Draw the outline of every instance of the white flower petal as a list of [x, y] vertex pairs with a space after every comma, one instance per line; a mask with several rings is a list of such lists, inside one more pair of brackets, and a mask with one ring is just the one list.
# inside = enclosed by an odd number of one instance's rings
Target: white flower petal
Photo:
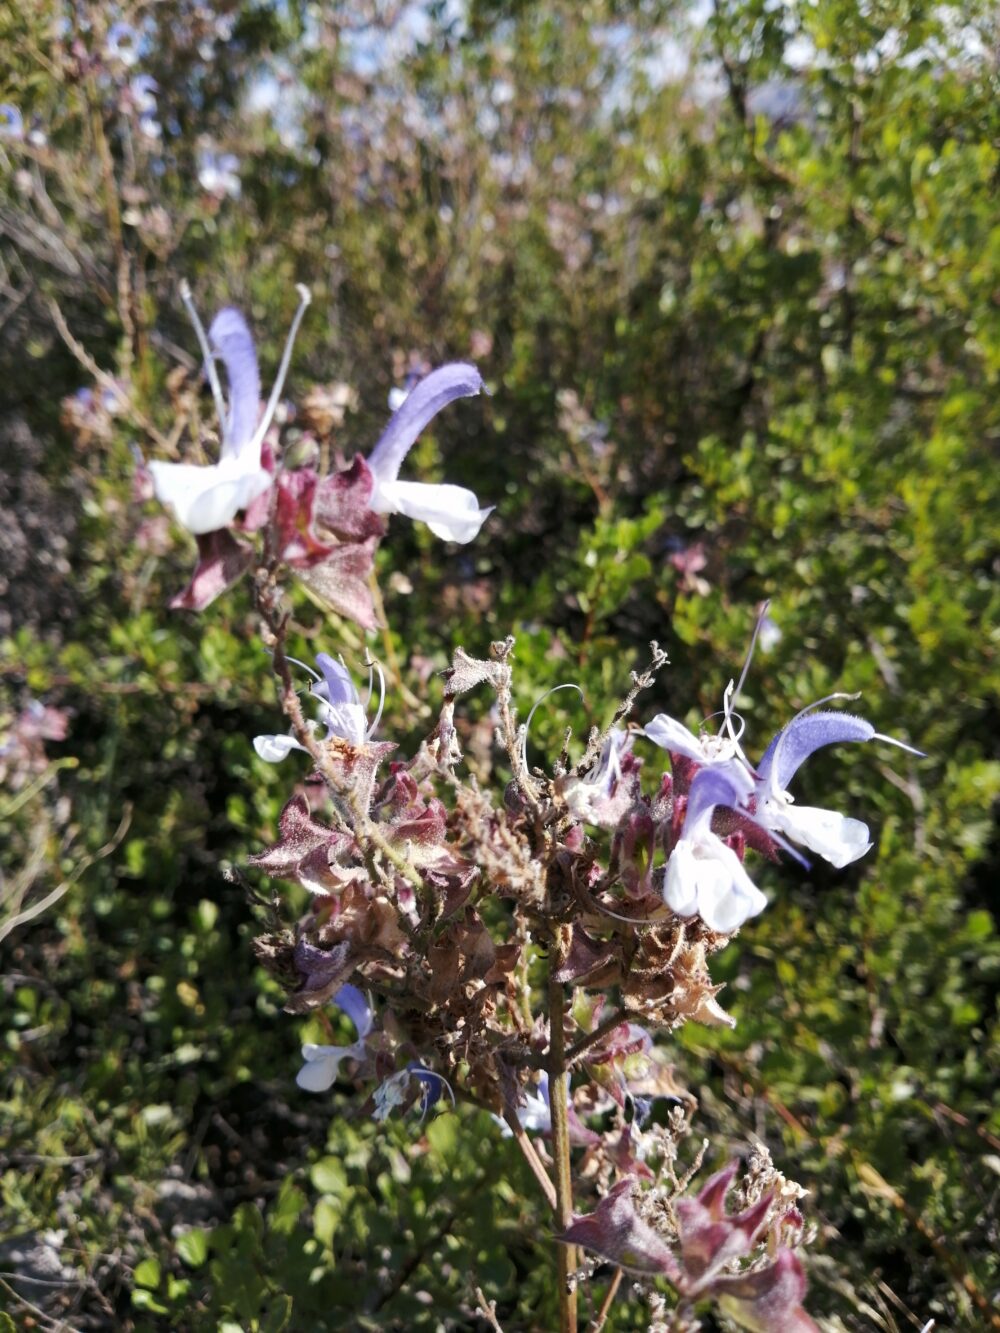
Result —
[[281, 762], [294, 749], [304, 750], [305, 748], [292, 735], [260, 735], [254, 738], [253, 743], [256, 752], [263, 760], [273, 763]]
[[706, 871], [699, 885], [699, 913], [708, 928], [721, 934], [730, 934], [766, 907], [766, 898], [750, 879], [735, 853], [720, 842], [715, 856], [702, 863]]
[[322, 1092], [328, 1090], [336, 1080], [341, 1060], [354, 1053], [354, 1049], [310, 1044], [305, 1044], [302, 1048], [304, 1063], [296, 1078], [297, 1085], [305, 1090], [316, 1092]]
[[667, 751], [684, 755], [701, 763], [705, 763], [706, 757], [705, 748], [700, 738], [696, 737], [688, 728], [678, 721], [665, 714], [659, 714], [651, 720], [644, 730], [644, 734], [656, 744]]
[[518, 1109], [517, 1116], [519, 1122], [526, 1131], [538, 1133], [547, 1133], [551, 1131], [551, 1111], [548, 1101], [538, 1094], [527, 1093], [524, 1106]]
[[668, 864], [664, 885], [664, 900], [679, 916], [691, 916], [696, 910], [710, 930], [729, 934], [766, 907], [766, 898], [750, 879], [738, 856], [714, 834], [704, 833], [697, 839], [681, 838], [675, 847]]
[[799, 806], [780, 798], [766, 802], [763, 814], [765, 822], [774, 829], [819, 855], [836, 868], [843, 868], [863, 856], [872, 846], [868, 826], [863, 822], [827, 809]]
[[664, 901], [677, 916], [687, 917], [694, 915], [697, 910], [697, 869], [693, 852], [690, 843], [682, 839], [677, 843], [668, 861], [664, 883], [663, 894]]
[[480, 508], [477, 498], [471, 491], [455, 485], [392, 481], [377, 482], [370, 502], [370, 508], [376, 513], [400, 513], [412, 519], [427, 523], [433, 533], [440, 538], [465, 544], [472, 541], [477, 535], [484, 521], [492, 511], [492, 507]]
[[272, 478], [269, 473], [255, 465], [247, 468], [246, 461], [229, 457], [216, 464], [205, 466], [154, 461], [148, 464], [156, 496], [162, 503], [171, 506], [178, 522], [195, 536], [227, 527], [239, 511], [244, 509], [270, 487]]

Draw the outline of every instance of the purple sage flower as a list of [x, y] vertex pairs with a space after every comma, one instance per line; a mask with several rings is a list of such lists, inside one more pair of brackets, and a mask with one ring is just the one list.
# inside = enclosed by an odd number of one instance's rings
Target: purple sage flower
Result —
[[130, 96], [135, 109], [143, 115], [147, 115], [157, 112], [157, 94], [159, 90], [159, 85], [155, 78], [149, 74], [141, 73], [132, 78], [128, 86]]
[[357, 1039], [353, 1044], [345, 1047], [307, 1043], [302, 1046], [303, 1065], [296, 1078], [298, 1086], [308, 1091], [321, 1092], [328, 1090], [337, 1079], [340, 1064], [345, 1058], [363, 1062], [367, 1054], [366, 1039], [373, 1027], [374, 1017], [370, 1006], [363, 993], [352, 984], [341, 985], [332, 1000], [348, 1015], [357, 1030]]
[[412, 519], [425, 522], [438, 538], [465, 544], [475, 538], [493, 507], [481, 508], [472, 491], [454, 485], [398, 481], [398, 475], [405, 457], [424, 429], [443, 407], [460, 397], [476, 395], [485, 387], [476, 367], [466, 363], [451, 363], [434, 370], [412, 388], [393, 415], [367, 461], [375, 483], [369, 506], [375, 513], [401, 513]]
[[879, 732], [866, 720], [851, 714], [814, 710], [830, 699], [823, 699], [803, 710], [772, 739], [757, 768], [758, 819], [766, 827], [811, 850], [837, 868], [843, 868], [865, 854], [872, 845], [868, 827], [864, 822], [827, 809], [796, 805], [787, 789], [798, 769], [817, 750], [834, 743], [879, 740], [922, 757], [922, 752]]
[[[280, 398], [297, 329], [310, 300], [308, 289], [299, 286], [300, 303], [292, 323], [279, 371], [263, 416], [260, 412], [260, 379], [254, 342], [243, 316], [233, 308], [224, 308], [215, 318], [206, 337], [185, 283], [180, 291], [202, 346], [206, 369], [222, 426], [222, 446], [219, 461], [208, 466], [154, 461], [148, 465], [157, 499], [173, 509], [177, 521], [195, 535], [204, 535], [227, 527], [238, 513], [269, 489], [273, 479], [261, 462], [262, 445]], [[224, 363], [229, 381], [230, 401], [227, 413], [213, 360], [217, 357]]]
[[754, 780], [741, 763], [734, 761], [727, 766], [718, 764], [698, 770], [691, 782], [682, 830], [667, 864], [663, 890], [664, 902], [679, 916], [688, 917], [697, 913], [711, 930], [724, 934], [731, 933], [766, 907], [766, 898], [753, 883], [738, 856], [710, 827], [713, 813], [717, 805], [742, 810], [755, 791]]
[[241, 182], [239, 174], [240, 161], [238, 157], [229, 153], [220, 153], [207, 149], [200, 152], [198, 166], [198, 182], [203, 190], [220, 199], [224, 197], [239, 198], [241, 191]]
[[[517, 1110], [517, 1119], [522, 1128], [527, 1132], [550, 1135], [552, 1129], [549, 1078], [545, 1071], [538, 1075], [537, 1083], [524, 1092], [522, 1101]], [[568, 1129], [571, 1143], [584, 1146], [592, 1145], [599, 1141], [599, 1136], [587, 1128], [577, 1114], [570, 1100], [567, 1107]], [[512, 1137], [512, 1131], [505, 1121], [498, 1116], [492, 1115], [504, 1138]]]
[[22, 113], [17, 107], [9, 103], [1, 103], [0, 108], [0, 138], [11, 140], [21, 140], [24, 136], [24, 125]]
[[421, 372], [412, 369], [406, 375], [402, 386], [394, 386], [388, 393], [388, 404], [390, 411], [395, 412], [404, 404], [409, 395], [422, 377]]
[[[380, 681], [381, 693], [378, 711], [370, 726], [367, 721], [366, 706], [362, 704], [349, 672], [343, 662], [321, 652], [316, 659], [321, 675], [299, 662], [314, 678], [309, 693], [319, 701], [319, 718], [327, 727], [325, 740], [337, 736], [358, 748], [371, 738], [380, 720], [384, 701], [384, 678], [380, 667], [376, 666]], [[304, 746], [291, 734], [261, 735], [254, 738], [254, 746], [258, 755], [268, 762], [281, 762], [293, 749], [304, 750]]]
[[661, 713], [652, 719], [643, 730], [644, 735], [670, 754], [679, 754], [689, 758], [701, 765], [729, 765], [740, 753], [738, 742], [730, 737], [722, 734], [715, 735], [704, 733], [697, 736], [682, 723], [666, 714]]
[[373, 1095], [374, 1104], [373, 1117], [376, 1121], [384, 1121], [397, 1108], [405, 1105], [412, 1095], [410, 1085], [413, 1080], [419, 1084], [419, 1094], [422, 1121], [429, 1109], [438, 1102], [446, 1090], [454, 1107], [455, 1096], [448, 1082], [443, 1076], [412, 1060], [407, 1066], [388, 1077], [378, 1087]]
[[[617, 727], [611, 729], [605, 740], [599, 757], [589, 772], [581, 779], [572, 781], [565, 789], [564, 796], [568, 808], [575, 817], [598, 827], [615, 828], [633, 798], [632, 785], [626, 781], [623, 762], [630, 754], [633, 741], [632, 735]], [[638, 769], [633, 760], [633, 772]]]
[[108, 33], [104, 50], [108, 58], [117, 60], [129, 68], [137, 62], [139, 41], [138, 35], [134, 27], [127, 23], [119, 21], [113, 24]]

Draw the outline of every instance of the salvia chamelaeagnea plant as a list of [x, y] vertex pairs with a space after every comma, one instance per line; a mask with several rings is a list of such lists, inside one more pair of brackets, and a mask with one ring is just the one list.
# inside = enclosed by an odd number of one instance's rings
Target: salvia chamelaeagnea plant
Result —
[[[676, 1148], [689, 1129], [694, 1099], [679, 1087], [652, 1036], [689, 1022], [732, 1026], [710, 973], [710, 959], [767, 904], [744, 860], [748, 851], [773, 859], [811, 852], [842, 868], [871, 846], [868, 827], [833, 810], [802, 807], [792, 797], [797, 771], [817, 749], [842, 741], [903, 746], [824, 698], [802, 710], [754, 757], [743, 748], [744, 723], [732, 708], [743, 680], [726, 688], [714, 733], [696, 735], [664, 713], [637, 724], [632, 710], [668, 659], [654, 642], [649, 667], [636, 673], [605, 731], [593, 730], [575, 764], [565, 751], [549, 773], [528, 764], [526, 736], [512, 703], [513, 638], [492, 643], [482, 658], [455, 647], [438, 719], [411, 755], [379, 733], [385, 678], [372, 661], [366, 700], [334, 643], [309, 666], [289, 658], [282, 579], [294, 573], [344, 619], [374, 630], [373, 557], [391, 513], [424, 523], [443, 540], [472, 543], [490, 512], [466, 488], [404, 479], [406, 454], [439, 411], [485, 387], [472, 364], [446, 364], [413, 383], [369, 455], [331, 473], [283, 452], [275, 419], [296, 330], [310, 299], [304, 289], [273, 388], [263, 408], [254, 342], [242, 314], [227, 307], [204, 332], [185, 289], [219, 416], [218, 461], [208, 465], [152, 461], [143, 482], [197, 540], [198, 565], [174, 605], [199, 611], [238, 579], [249, 574], [264, 645], [271, 655], [287, 730], [254, 740], [262, 759], [298, 766], [274, 843], [249, 859], [256, 871], [307, 889], [311, 909], [294, 925], [279, 918], [255, 944], [261, 962], [284, 984], [293, 1015], [335, 1005], [354, 1029], [350, 1045], [304, 1045], [298, 1087], [319, 1096], [344, 1079], [360, 1087], [374, 1118], [471, 1103], [493, 1113], [498, 1136], [514, 1137], [551, 1211], [558, 1252], [560, 1329], [577, 1328], [577, 1286], [602, 1262], [615, 1266], [611, 1297], [623, 1277], [649, 1298], [652, 1329], [691, 1330], [707, 1302], [744, 1329], [799, 1333], [816, 1327], [804, 1308], [802, 1188], [780, 1175], [762, 1148], [693, 1185], [702, 1161], [683, 1174]], [[487, 790], [466, 772], [454, 714], [463, 696], [478, 689], [493, 694], [497, 742], [513, 775], [502, 791]], [[673, 1099], [669, 1115], [649, 1116], [657, 1097]]]

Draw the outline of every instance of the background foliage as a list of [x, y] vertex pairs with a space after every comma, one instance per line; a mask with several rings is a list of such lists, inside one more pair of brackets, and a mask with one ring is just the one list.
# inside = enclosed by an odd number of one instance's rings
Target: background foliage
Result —
[[[163, 437], [198, 365], [176, 289], [186, 275], [204, 312], [239, 303], [257, 328], [266, 378], [277, 361], [299, 280], [314, 291], [288, 394], [340, 380], [358, 391], [334, 448], [367, 450], [384, 421], [386, 393], [412, 362], [474, 356], [495, 396], [449, 412], [413, 453], [414, 475], [469, 484], [498, 510], [472, 548], [444, 547], [419, 526], [396, 523], [380, 556], [389, 630], [372, 644], [392, 675], [385, 735], [420, 731], [412, 696], [435, 698], [450, 649], [517, 633], [516, 682], [523, 709], [554, 683], [579, 682], [536, 713], [531, 739], [539, 761], [606, 712], [654, 637], [672, 654], [658, 707], [694, 722], [715, 710], [744, 653], [757, 603], [769, 596], [780, 639], [758, 654], [742, 702], [753, 755], [790, 711], [836, 689], [864, 691], [863, 715], [929, 752], [926, 762], [865, 746], [814, 761], [799, 794], [835, 790], [877, 830], [878, 850], [849, 872], [761, 870], [773, 904], [719, 960], [734, 1033], [687, 1027], [674, 1053], [718, 1162], [756, 1135], [811, 1193], [807, 1214], [818, 1226], [809, 1307], [827, 1329], [982, 1328], [1000, 1279], [996, 872], [999, 372], [997, 15], [993, 5], [719, 0], [710, 12], [661, 3], [350, 5], [169, 1], [125, 7], [0, 4], [1, 98], [22, 113], [24, 137], [0, 137], [2, 570], [4, 913], [70, 884], [55, 906], [5, 938], [0, 1298], [20, 1327], [229, 1329], [474, 1328], [473, 1273], [509, 1330], [550, 1326], [552, 1277], [530, 1179], [480, 1113], [372, 1126], [343, 1094], [317, 1099], [293, 1085], [301, 1030], [249, 953], [255, 910], [222, 871], [268, 840], [294, 773], [259, 762], [249, 740], [277, 720], [268, 669], [239, 589], [198, 619], [165, 610], [191, 564], [187, 539], [132, 496], [133, 444], [155, 451], [147, 433], [98, 410], [88, 440], [65, 397], [96, 382], [69, 343], [126, 384]], [[360, 653], [361, 641], [298, 594], [300, 647]], [[69, 713], [67, 737], [17, 750], [15, 721], [32, 698]], [[120, 17], [139, 35], [135, 65], [109, 53], [107, 33]], [[490, 725], [473, 699], [465, 720], [487, 767]], [[131, 82], [140, 71], [156, 78], [155, 111], [143, 113]], [[625, 1292], [607, 1327], [645, 1326]]]

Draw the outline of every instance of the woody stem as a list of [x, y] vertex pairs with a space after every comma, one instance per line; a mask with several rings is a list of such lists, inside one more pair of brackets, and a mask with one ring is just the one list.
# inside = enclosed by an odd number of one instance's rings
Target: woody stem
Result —
[[[559, 949], [554, 946], [549, 954], [548, 995], [550, 1036], [547, 1068], [548, 1072], [556, 1194], [555, 1218], [560, 1231], [564, 1231], [571, 1225], [573, 1206], [568, 1117], [568, 1090], [569, 1080], [566, 1054], [563, 986], [555, 977], [560, 964]], [[560, 1333], [577, 1333], [577, 1295], [575, 1289], [570, 1290], [570, 1277], [577, 1267], [576, 1247], [558, 1243], [557, 1272]]]

